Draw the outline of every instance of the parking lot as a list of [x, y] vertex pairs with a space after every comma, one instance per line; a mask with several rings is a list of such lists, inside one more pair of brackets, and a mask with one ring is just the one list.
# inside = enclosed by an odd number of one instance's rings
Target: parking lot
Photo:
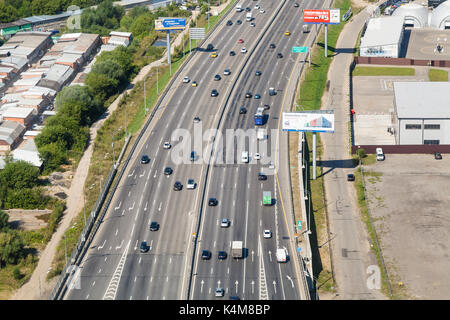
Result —
[[407, 155], [400, 155], [388, 154], [385, 161], [379, 162], [369, 166], [365, 166], [365, 171], [373, 171], [382, 174], [379, 178], [366, 175], [365, 181], [367, 186], [370, 211], [375, 224], [390, 278], [396, 284], [400, 281], [404, 283], [408, 298], [429, 299], [450, 299], [450, 255], [450, 195], [447, 191], [450, 184], [450, 155], [443, 155], [443, 160], [435, 160], [432, 154], [424, 155], [411, 154]]

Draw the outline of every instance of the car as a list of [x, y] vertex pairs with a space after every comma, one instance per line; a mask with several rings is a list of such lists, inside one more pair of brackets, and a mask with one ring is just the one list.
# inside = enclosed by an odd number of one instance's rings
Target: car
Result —
[[231, 71], [229, 69], [225, 69], [224, 71], [224, 75], [228, 75], [227, 76], [231, 74]]
[[355, 177], [354, 174], [348, 174], [347, 177], [347, 181], [355, 181]]
[[208, 44], [207, 48], [206, 49], [207, 51], [211, 51], [215, 49], [214, 48], [213, 44]]
[[235, 51], [230, 51], [229, 54], [231, 56], [235, 56], [236, 52], [235, 54]]
[[247, 113], [247, 109], [246, 108], [242, 106], [241, 108], [240, 106], [239, 114], [246, 114]]
[[251, 22], [250, 25], [250, 27], [255, 27], [256, 26], [254, 22]]
[[214, 88], [211, 92], [211, 97], [215, 97], [218, 96], [218, 91], [215, 89]]
[[209, 260], [211, 257], [211, 252], [208, 250], [204, 250], [203, 249], [202, 254], [201, 256], [203, 260]]
[[182, 182], [177, 181], [174, 183], [174, 187], [173, 187], [175, 191], [179, 191], [182, 190], [182, 186], [183, 187], [181, 183]]
[[266, 110], [269, 110], [270, 109], [270, 105], [266, 104], [265, 103], [263, 107], [265, 111]]
[[191, 87], [197, 87], [197, 85], [198, 85], [196, 81], [193, 81], [191, 85], [193, 86]]
[[171, 148], [171, 144], [168, 142], [164, 142], [163, 148], [166, 149], [170, 149]]
[[166, 167], [164, 170], [164, 175], [171, 175], [173, 173], [173, 169], [169, 167]]
[[211, 55], [212, 58], [216, 58], [218, 56], [217, 53], [218, 52], [213, 52]]
[[232, 300], [239, 300], [241, 299], [237, 296], [229, 296], [229, 299]]
[[195, 151], [192, 151], [190, 155], [190, 159], [191, 161], [195, 161], [196, 154]]
[[258, 94], [255, 94], [254, 97], [254, 99], [259, 99], [262, 97]]
[[259, 12], [263, 14], [265, 13], [265, 10], [264, 9], [260, 9], [260, 11]]
[[271, 87], [269, 89], [269, 95], [272, 96], [276, 95], [276, 91], [275, 88]]
[[442, 158], [442, 157], [441, 153], [437, 152], [434, 153], [434, 158], [437, 160], [441, 160]]
[[195, 183], [194, 179], [188, 179], [187, 184], [187, 189], [195, 189], [196, 184]]
[[257, 3], [254, 7], [255, 11], [256, 10], [260, 9], [260, 7]]
[[230, 226], [230, 222], [229, 219], [225, 218], [224, 217], [221, 221], [221, 227], [226, 228]]
[[243, 23], [242, 22], [241, 20], [237, 20], [236, 23], [237, 24], [239, 25]]
[[264, 230], [263, 234], [264, 238], [271, 238], [272, 236], [272, 232], [270, 230], [266, 229], [267, 230]]
[[142, 241], [140, 247], [140, 252], [143, 253], [147, 252], [149, 250], [149, 246], [147, 245], [146, 241]]
[[252, 9], [248, 7], [247, 6], [245, 10], [248, 12], [252, 11], [250, 10]]
[[189, 83], [190, 81], [189, 77], [185, 76], [183, 79], [183, 83]]
[[158, 231], [159, 229], [159, 225], [156, 221], [152, 221], [150, 225], [150, 231]]
[[267, 180], [267, 176], [263, 173], [259, 172], [261, 173], [258, 173], [258, 179], [259, 181], [263, 181]]
[[271, 49], [277, 48], [276, 47], [276, 45], [272, 43], [269, 45], [270, 50]]
[[193, 122], [195, 123], [199, 123], [201, 121], [199, 117], [198, 118], [197, 116], [193, 118]]
[[146, 164], [150, 162], [150, 157], [149, 159], [148, 155], [143, 155], [141, 158], [141, 164]]
[[227, 258], [227, 253], [224, 251], [219, 251], [218, 254], [218, 258], [219, 260], [223, 260]]
[[209, 198], [208, 203], [209, 206], [217, 206], [218, 202], [219, 201], [215, 198]]
[[296, 2], [294, 5], [294, 7], [299, 7], [299, 4]]
[[284, 35], [289, 36], [290, 36], [290, 31], [285, 31]]
[[241, 50], [241, 53], [246, 53], [247, 51], [247, 50], [244, 46]]
[[238, 42], [240, 44], [244, 43], [244, 40], [243, 39], [239, 39]]
[[222, 288], [216, 288], [215, 291], [215, 297], [223, 297], [224, 295], [224, 289]]
[[278, 53], [277, 56], [277, 58], [283, 58], [283, 57], [282, 53]]
[[252, 96], [253, 95], [249, 92], [248, 91], [245, 95], [245, 98], [251, 98]]
[[261, 70], [260, 72], [259, 70], [255, 72], [256, 77], [257, 76], [261, 76], [262, 72], [261, 74]]
[[226, 24], [227, 26], [231, 26], [233, 24], [231, 20], [228, 20]]
[[254, 156], [255, 161], [256, 160], [260, 160], [261, 158], [260, 153], [255, 153]]
[[221, 80], [221, 76], [218, 74], [217, 73], [214, 77], [214, 81], [220, 81]]

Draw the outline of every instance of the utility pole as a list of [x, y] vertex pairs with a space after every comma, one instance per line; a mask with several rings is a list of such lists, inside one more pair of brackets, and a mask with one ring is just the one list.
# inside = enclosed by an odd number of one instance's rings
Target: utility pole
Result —
[[144, 99], [145, 111], [145, 115], [147, 114], [147, 110], [146, 97], [146, 82], [145, 84], [146, 77], [144, 77]]

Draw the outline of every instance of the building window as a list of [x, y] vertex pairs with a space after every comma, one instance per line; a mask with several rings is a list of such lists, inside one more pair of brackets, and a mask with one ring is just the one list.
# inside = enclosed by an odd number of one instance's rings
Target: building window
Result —
[[424, 129], [431, 129], [438, 130], [440, 129], [440, 125], [438, 124], [425, 124], [424, 127]]
[[419, 129], [420, 131], [421, 127], [421, 124], [406, 124], [405, 127], [406, 130], [413, 129]]
[[440, 142], [440, 140], [424, 140], [424, 143], [425, 145], [436, 144], [438, 145]]

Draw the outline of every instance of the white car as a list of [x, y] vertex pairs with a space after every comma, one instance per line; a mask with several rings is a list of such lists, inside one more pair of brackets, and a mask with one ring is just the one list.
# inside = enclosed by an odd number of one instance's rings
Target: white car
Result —
[[254, 155], [254, 159], [256, 160], [260, 160], [261, 158], [260, 154], [259, 153], [255, 153]]
[[215, 293], [215, 297], [223, 297], [224, 295], [224, 289], [222, 288], [216, 288]]
[[171, 144], [168, 142], [164, 142], [163, 148], [166, 149], [170, 149], [171, 148]]
[[241, 53], [246, 53], [247, 51], [247, 50], [244, 46], [241, 50]]
[[190, 79], [186, 76], [185, 78], [184, 76], [183, 83], [189, 83], [190, 81]]
[[255, 23], [251, 22], [250, 25], [251, 27], [255, 27]]
[[187, 185], [187, 189], [195, 189], [195, 183], [194, 179], [188, 179]]
[[221, 227], [227, 228], [228, 226], [229, 228], [230, 222], [227, 218], [223, 218], [221, 221]]
[[225, 69], [224, 71], [224, 75], [228, 75], [227, 76], [231, 74], [230, 70], [229, 69]]
[[255, 11], [256, 10], [260, 9], [260, 7], [257, 3], [254, 7]]
[[260, 9], [260, 11], [259, 12], [263, 14], [264, 12], [265, 14], [265, 10], [264, 9]]
[[266, 229], [265, 231], [264, 229], [264, 238], [271, 238], [272, 236], [272, 234], [270, 230]]

